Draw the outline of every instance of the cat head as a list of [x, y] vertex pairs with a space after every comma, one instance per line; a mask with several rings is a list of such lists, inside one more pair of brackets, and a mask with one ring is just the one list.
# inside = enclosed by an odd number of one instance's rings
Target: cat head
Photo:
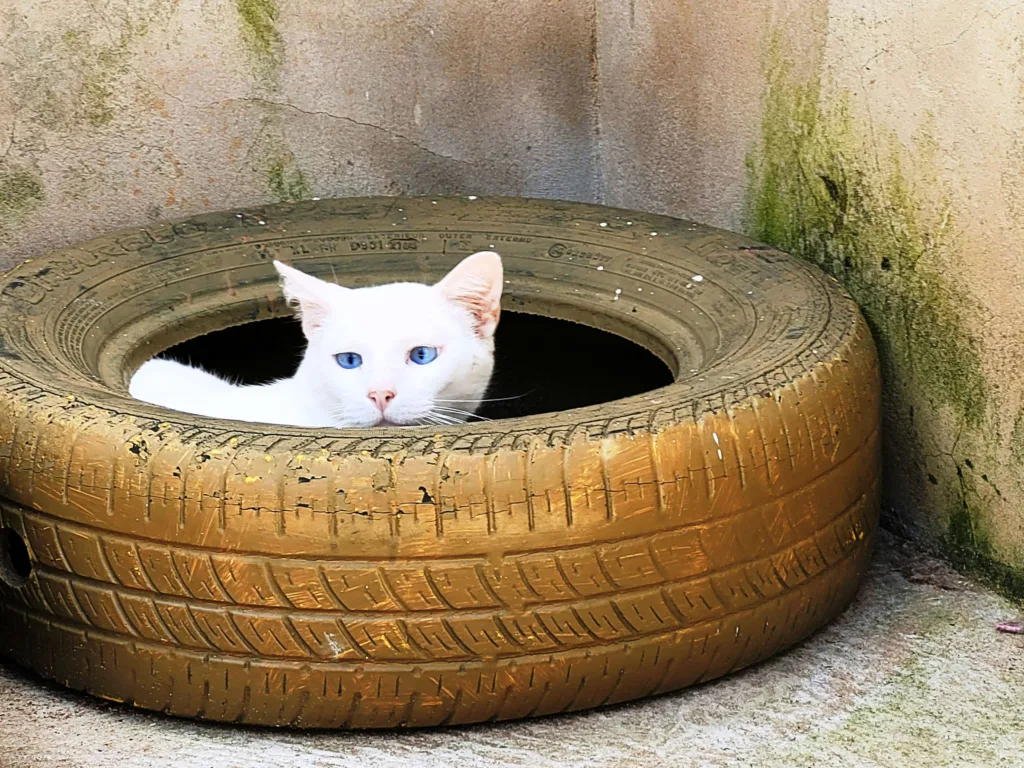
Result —
[[342, 426], [440, 424], [461, 421], [478, 407], [493, 370], [494, 334], [499, 320], [504, 271], [498, 254], [484, 250], [466, 258], [437, 284], [399, 283], [353, 289], [326, 282], [275, 261], [286, 299], [297, 309], [308, 344], [299, 373], [314, 387], [319, 404], [330, 411], [332, 423]]

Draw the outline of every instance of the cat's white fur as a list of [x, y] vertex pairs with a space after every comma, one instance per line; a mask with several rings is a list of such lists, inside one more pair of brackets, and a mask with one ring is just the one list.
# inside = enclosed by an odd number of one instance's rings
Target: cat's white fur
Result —
[[[493, 372], [494, 333], [499, 319], [503, 272], [499, 255], [485, 250], [466, 258], [435, 286], [404, 282], [351, 290], [316, 278], [276, 261], [286, 299], [297, 309], [308, 344], [295, 376], [263, 385], [237, 385], [205, 371], [165, 359], [153, 359], [143, 364], [130, 380], [129, 393], [138, 400], [184, 412], [216, 418], [307, 427], [370, 427], [380, 425], [443, 424], [465, 420], [478, 409]], [[420, 345], [438, 348], [436, 360], [421, 366], [410, 360], [410, 351]], [[334, 356], [351, 351], [363, 357], [361, 367], [343, 369]]]

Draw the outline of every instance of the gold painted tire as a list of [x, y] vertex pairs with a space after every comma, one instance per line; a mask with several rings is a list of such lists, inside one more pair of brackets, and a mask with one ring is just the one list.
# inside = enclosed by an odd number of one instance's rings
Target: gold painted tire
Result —
[[[866, 566], [879, 512], [879, 372], [871, 337], [856, 307], [834, 282], [809, 265], [740, 236], [665, 217], [580, 204], [518, 199], [372, 198], [286, 204], [245, 212], [226, 212], [106, 237], [21, 265], [0, 280], [0, 651], [47, 678], [96, 695], [178, 715], [254, 724], [353, 728], [438, 725], [541, 715], [625, 701], [705, 681], [764, 659], [822, 627], [850, 601]], [[349, 284], [438, 278], [466, 253], [493, 245], [506, 261], [508, 309], [573, 320], [629, 337], [659, 355], [675, 372], [675, 383], [647, 394], [575, 410], [443, 429], [309, 430], [215, 421], [154, 408], [127, 398], [126, 380], [143, 359], [201, 332], [284, 313], [270, 259], [283, 258], [318, 276], [337, 271]]]

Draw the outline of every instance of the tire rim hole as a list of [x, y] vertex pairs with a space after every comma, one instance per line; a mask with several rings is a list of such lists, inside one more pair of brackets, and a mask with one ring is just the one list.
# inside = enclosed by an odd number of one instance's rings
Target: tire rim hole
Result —
[[28, 581], [33, 569], [30, 555], [27, 547], [21, 536], [11, 528], [1, 528], [0, 533], [0, 579], [9, 586], [17, 588], [25, 585]]

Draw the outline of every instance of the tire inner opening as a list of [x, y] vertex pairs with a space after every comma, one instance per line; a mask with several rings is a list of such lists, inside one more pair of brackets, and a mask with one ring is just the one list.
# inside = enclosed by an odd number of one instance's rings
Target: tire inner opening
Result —
[[[639, 344], [602, 330], [564, 320], [523, 313], [504, 311], [497, 331], [495, 371], [487, 397], [493, 401], [484, 404], [478, 414], [489, 419], [513, 418], [583, 407], [641, 394], [672, 383], [672, 373], [660, 358]], [[223, 329], [190, 339], [167, 350], [160, 356], [199, 366], [242, 383], [255, 384], [293, 375], [306, 345], [298, 322], [291, 318], [275, 318]]]

